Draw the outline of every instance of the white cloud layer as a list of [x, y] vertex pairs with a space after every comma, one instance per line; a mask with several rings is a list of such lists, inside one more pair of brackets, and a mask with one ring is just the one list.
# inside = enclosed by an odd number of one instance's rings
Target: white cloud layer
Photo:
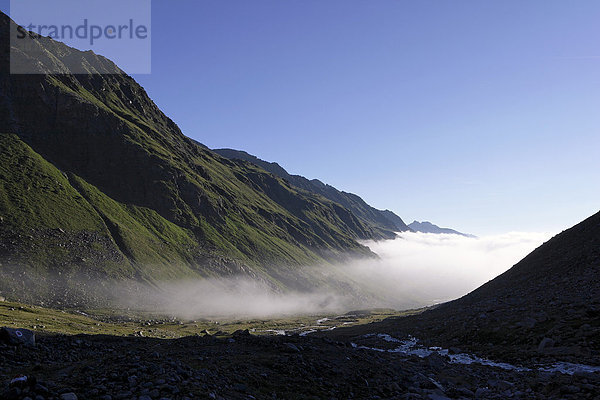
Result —
[[378, 260], [358, 260], [334, 266], [315, 266], [299, 269], [297, 278], [305, 289], [307, 279], [315, 284], [311, 290], [276, 292], [265, 284], [243, 278], [232, 278], [166, 283], [158, 290], [120, 298], [127, 306], [158, 310], [188, 318], [207, 317], [265, 317], [283, 315], [329, 313], [376, 307], [405, 309], [430, 305], [460, 297], [505, 271], [549, 238], [549, 234], [513, 232], [501, 235], [476, 238], [471, 238], [455, 235], [443, 235], [416, 233], [402, 233], [394, 240], [364, 243], [380, 256]]
[[401, 308], [413, 305], [419, 306], [432, 304], [457, 298], [471, 291], [507, 270], [550, 237], [550, 234], [514, 232], [500, 235], [472, 238], [457, 235], [414, 233], [402, 233], [394, 240], [365, 243], [382, 259], [372, 265], [355, 265], [357, 273], [363, 271], [364, 279], [371, 280], [385, 290], [386, 298], [390, 305]]

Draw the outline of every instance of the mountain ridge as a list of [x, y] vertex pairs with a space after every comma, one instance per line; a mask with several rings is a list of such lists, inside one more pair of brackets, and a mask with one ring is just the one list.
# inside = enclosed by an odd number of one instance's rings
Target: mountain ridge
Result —
[[443, 228], [436, 225], [428, 221], [424, 221], [420, 222], [416, 220], [407, 225], [412, 229], [417, 232], [425, 233], [444, 234], [454, 234], [467, 237], [475, 238], [475, 235], [463, 233], [453, 229], [449, 228]]
[[239, 159], [247, 161], [254, 164], [275, 175], [287, 181], [294, 186], [312, 193], [315, 193], [340, 204], [347, 208], [360, 218], [364, 223], [369, 225], [383, 238], [390, 239], [395, 237], [395, 232], [410, 231], [410, 229], [399, 216], [388, 210], [379, 210], [369, 205], [361, 198], [355, 194], [342, 191], [317, 179], [309, 179], [299, 175], [292, 175], [276, 162], [268, 162], [244, 151], [227, 148], [213, 149], [213, 151], [229, 159]]

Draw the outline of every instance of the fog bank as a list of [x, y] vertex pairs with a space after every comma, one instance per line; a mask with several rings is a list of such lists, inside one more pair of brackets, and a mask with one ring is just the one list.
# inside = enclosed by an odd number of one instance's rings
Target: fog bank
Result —
[[404, 309], [426, 306], [460, 297], [505, 271], [549, 238], [547, 233], [515, 233], [476, 238], [445, 234], [402, 233], [394, 240], [365, 242], [380, 258], [376, 260], [357, 260], [337, 265], [323, 265], [298, 268], [295, 277], [305, 288], [307, 280], [312, 283], [312, 289], [300, 291], [289, 290], [279, 291], [266, 284], [244, 278], [232, 278], [163, 283], [158, 290], [137, 292], [135, 296], [119, 296], [122, 303], [129, 307], [155, 310], [187, 318], [210, 317], [267, 317], [297, 314], [312, 314], [342, 312], [355, 309], [381, 307]]
[[356, 274], [362, 274], [361, 279], [369, 281], [383, 289], [389, 305], [398, 308], [406, 308], [412, 304], [418, 306], [429, 305], [457, 298], [473, 290], [507, 270], [552, 236], [545, 233], [534, 233], [514, 232], [498, 235], [474, 238], [451, 234], [433, 234], [405, 232], [393, 240], [364, 243], [380, 256], [380, 260], [370, 265], [357, 264], [353, 266]]

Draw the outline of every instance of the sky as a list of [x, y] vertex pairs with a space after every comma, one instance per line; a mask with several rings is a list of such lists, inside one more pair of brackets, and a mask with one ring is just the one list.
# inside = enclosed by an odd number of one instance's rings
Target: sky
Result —
[[600, 117], [600, 2], [596, 0], [571, 2], [550, 0], [455, 1], [429, 0], [153, 0], [152, 5], [152, 73], [134, 76], [159, 107], [178, 124], [184, 133], [212, 148], [230, 147], [246, 151], [268, 161], [277, 161], [291, 173], [321, 180], [342, 190], [356, 193], [374, 207], [393, 210], [406, 221], [426, 220], [479, 236], [517, 231], [558, 233], [599, 210]]

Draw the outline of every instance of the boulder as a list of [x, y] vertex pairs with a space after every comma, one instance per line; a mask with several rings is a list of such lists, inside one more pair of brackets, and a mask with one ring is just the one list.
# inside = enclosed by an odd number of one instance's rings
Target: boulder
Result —
[[284, 351], [288, 353], [296, 353], [300, 352], [300, 350], [297, 346], [292, 343], [284, 343], [283, 345], [284, 347]]
[[0, 340], [1, 340], [14, 345], [22, 344], [30, 346], [35, 346], [35, 332], [25, 329], [17, 329], [5, 327], [0, 328]]
[[518, 325], [525, 328], [530, 329], [534, 328], [537, 323], [537, 319], [531, 317], [527, 317], [525, 318], [516, 325]]
[[549, 348], [554, 346], [555, 341], [549, 338], [546, 337], [542, 339], [538, 346], [537, 351], [539, 352], [543, 352]]

